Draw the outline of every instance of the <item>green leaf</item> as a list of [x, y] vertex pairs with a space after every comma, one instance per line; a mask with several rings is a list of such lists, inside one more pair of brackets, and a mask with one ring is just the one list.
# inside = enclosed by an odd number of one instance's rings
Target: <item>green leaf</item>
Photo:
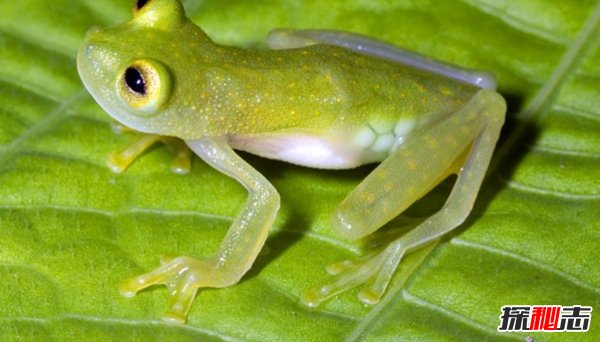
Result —
[[[358, 246], [338, 237], [330, 228], [329, 213], [371, 168], [339, 172], [312, 170], [246, 155], [247, 159], [270, 179], [282, 194], [282, 208], [264, 253], [238, 285], [225, 289], [200, 291], [186, 326], [173, 326], [157, 320], [165, 309], [167, 293], [163, 287], [148, 290], [129, 300], [118, 296], [117, 285], [121, 280], [156, 267], [160, 254], [184, 254], [201, 257], [214, 251], [247, 196], [241, 186], [195, 159], [191, 175], [179, 176], [168, 172], [169, 153], [162, 146], [150, 150], [122, 175], [112, 174], [104, 164], [105, 156], [131, 141], [131, 135], [114, 135], [108, 125], [109, 119], [85, 91], [76, 73], [75, 54], [86, 30], [93, 25], [108, 26], [131, 16], [128, 1], [25, 0], [0, 2], [0, 266], [0, 340], [155, 340], [159, 341], [246, 340], [440, 340], [524, 339], [529, 334], [537, 340], [599, 340], [599, 318], [594, 316], [588, 333], [498, 333], [500, 307], [511, 304], [590, 305], [600, 309], [600, 22], [600, 2], [588, 0], [545, 1], [541, 0], [341, 1], [185, 1], [188, 12], [217, 42], [263, 48], [265, 34], [274, 27], [343, 29], [370, 35], [445, 61], [495, 72], [509, 104], [508, 121], [488, 180], [468, 221], [438, 244], [412, 254], [403, 263], [384, 301], [370, 309], [359, 304], [351, 290], [311, 311], [298, 302], [301, 291], [327, 281], [324, 264], [360, 255]], [[449, 189], [447, 182], [410, 209], [415, 213], [430, 213]]]

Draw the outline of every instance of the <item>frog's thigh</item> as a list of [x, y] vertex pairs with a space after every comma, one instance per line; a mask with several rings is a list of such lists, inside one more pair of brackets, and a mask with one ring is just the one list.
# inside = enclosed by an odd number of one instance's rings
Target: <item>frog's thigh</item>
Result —
[[452, 191], [443, 207], [436, 213], [416, 227], [390, 244], [381, 254], [381, 267], [372, 285], [361, 293], [361, 299], [366, 302], [376, 302], [385, 291], [396, 268], [404, 254], [446, 234], [464, 221], [471, 211], [491, 158], [503, 124], [506, 107], [504, 100], [499, 94], [489, 90], [481, 90], [466, 109], [465, 115], [472, 113], [477, 114], [480, 120], [473, 144], [454, 185]]
[[[463, 109], [450, 115], [428, 131], [411, 135], [411, 139], [403, 144], [385, 160], [347, 196], [334, 213], [333, 224], [342, 235], [354, 239], [360, 238], [374, 231], [392, 219], [425, 194], [448, 175], [457, 172], [462, 164], [462, 159], [471, 151], [461, 174], [470, 175], [468, 180], [457, 180], [456, 186], [462, 187], [460, 196], [454, 193], [448, 201], [468, 202], [473, 200], [477, 192], [495, 144], [504, 113], [504, 101], [496, 92], [482, 89]], [[478, 160], [469, 162], [475, 152], [484, 151], [485, 157], [483, 161]], [[470, 209], [468, 204], [469, 209], [453, 214], [462, 221]], [[490, 125], [494, 126], [493, 134], [487, 132]]]

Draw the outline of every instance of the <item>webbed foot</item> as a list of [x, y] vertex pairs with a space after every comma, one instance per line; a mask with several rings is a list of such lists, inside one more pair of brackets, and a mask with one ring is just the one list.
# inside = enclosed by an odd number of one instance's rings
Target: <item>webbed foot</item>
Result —
[[170, 297], [168, 301], [168, 309], [161, 319], [167, 322], [181, 324], [185, 323], [187, 315], [194, 300], [197, 290], [202, 287], [223, 287], [231, 285], [215, 272], [216, 266], [210, 259], [203, 259], [201, 260], [189, 257], [182, 256], [174, 258], [161, 258], [161, 265], [152, 271], [126, 280], [120, 284], [119, 289], [120, 294], [125, 297], [133, 297], [141, 290], [150, 286], [157, 285], [166, 285], [170, 293]]
[[[111, 171], [118, 173], [122, 172], [136, 159], [146, 150], [155, 143], [160, 142], [164, 143], [174, 156], [171, 165], [171, 172], [179, 174], [185, 174], [189, 172], [191, 167], [191, 160], [192, 156], [191, 151], [183, 141], [177, 138], [136, 132], [140, 137], [122, 150], [111, 154], [107, 157], [106, 162]], [[114, 131], [120, 133], [133, 130], [117, 123], [112, 125]]]
[[365, 304], [372, 305], [378, 303], [384, 294], [393, 275], [406, 249], [400, 243], [396, 242], [391, 244], [386, 248], [378, 252], [369, 254], [355, 262], [347, 260], [337, 262], [327, 266], [326, 269], [329, 274], [336, 276], [336, 279], [332, 282], [317, 288], [310, 289], [304, 292], [301, 299], [303, 303], [310, 307], [316, 307], [329, 298], [363, 284], [364, 288], [358, 293], [358, 299]]

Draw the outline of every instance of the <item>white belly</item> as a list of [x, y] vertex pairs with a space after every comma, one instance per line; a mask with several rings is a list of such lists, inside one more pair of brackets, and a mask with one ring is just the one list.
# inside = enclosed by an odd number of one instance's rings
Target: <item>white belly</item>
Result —
[[353, 168], [363, 164], [380, 160], [368, 155], [365, 150], [357, 146], [350, 146], [354, 144], [334, 142], [334, 140], [305, 135], [287, 135], [285, 136], [255, 137], [230, 137], [229, 141], [232, 148], [252, 153], [267, 158], [285, 161], [295, 164], [314, 168], [331, 169], [342, 169]]
[[301, 133], [287, 133], [278, 135], [260, 136], [229, 136], [230, 147], [272, 159], [280, 160], [308, 167], [328, 169], [343, 169], [352, 168], [369, 163], [382, 161], [400, 145], [404, 143], [411, 133], [415, 131], [416, 124], [414, 120], [408, 119], [404, 119], [394, 122], [380, 123], [376, 122], [370, 123], [357, 131], [330, 133], [322, 136], [318, 136]]

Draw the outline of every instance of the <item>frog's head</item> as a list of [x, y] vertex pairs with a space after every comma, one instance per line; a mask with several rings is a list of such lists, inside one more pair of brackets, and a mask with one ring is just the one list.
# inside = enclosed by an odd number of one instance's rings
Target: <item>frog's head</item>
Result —
[[188, 94], [181, 94], [178, 86], [185, 78], [185, 70], [189, 68], [184, 62], [186, 57], [182, 55], [200, 44], [209, 42], [204, 32], [185, 17], [184, 9], [177, 0], [137, 0], [133, 12], [133, 19], [117, 26], [105, 29], [92, 28], [87, 32], [85, 40], [78, 53], [77, 66], [80, 76], [87, 89], [101, 107], [113, 117], [127, 126], [139, 131], [164, 135], [175, 135], [185, 138], [194, 138], [191, 132], [181, 132], [184, 118], [186, 109], [185, 99]]

